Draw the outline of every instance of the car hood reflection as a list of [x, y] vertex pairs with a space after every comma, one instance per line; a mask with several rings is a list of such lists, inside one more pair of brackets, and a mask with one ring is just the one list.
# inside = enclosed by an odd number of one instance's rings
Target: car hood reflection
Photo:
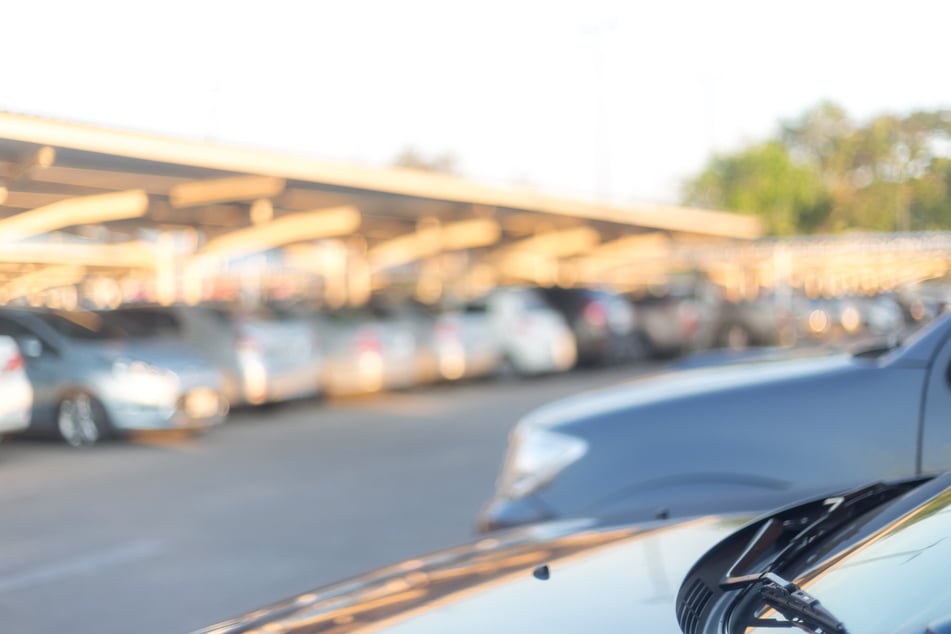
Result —
[[[406, 562], [297, 597], [205, 629], [199, 634], [230, 634], [256, 632], [304, 634], [358, 632], [406, 633], [577, 631], [620, 632], [679, 632], [674, 615], [674, 598], [678, 586], [692, 563], [714, 544], [735, 530], [746, 518], [706, 517], [682, 522], [658, 522], [616, 529], [580, 531], [576, 522], [524, 529]], [[531, 572], [539, 564], [548, 564], [552, 575], [548, 581], [535, 580]]]

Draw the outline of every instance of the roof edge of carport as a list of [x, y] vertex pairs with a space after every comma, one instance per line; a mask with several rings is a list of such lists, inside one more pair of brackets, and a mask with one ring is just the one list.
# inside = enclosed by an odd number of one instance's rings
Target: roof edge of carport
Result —
[[753, 239], [762, 236], [763, 228], [760, 219], [748, 215], [667, 205], [645, 204], [626, 208], [544, 194], [529, 190], [481, 184], [458, 177], [402, 168], [376, 168], [321, 160], [298, 155], [127, 131], [15, 113], [0, 112], [0, 139], [10, 140], [157, 162], [249, 174], [265, 175], [321, 184], [421, 198], [499, 207], [622, 224], [646, 228], [728, 238]]

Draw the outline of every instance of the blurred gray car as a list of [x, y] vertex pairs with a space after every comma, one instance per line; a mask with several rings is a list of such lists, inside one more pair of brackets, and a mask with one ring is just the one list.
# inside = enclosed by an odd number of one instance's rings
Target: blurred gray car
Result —
[[690, 282], [670, 286], [658, 294], [649, 293], [632, 298], [636, 313], [638, 335], [642, 346], [654, 357], [675, 356], [711, 347], [715, 343], [723, 302], [716, 288], [707, 282]]
[[205, 359], [192, 353], [182, 345], [135, 341], [120, 330], [110, 327], [96, 313], [12, 309], [4, 308], [0, 310], [0, 333], [16, 340], [23, 354], [26, 370], [34, 392], [30, 430], [55, 433], [72, 446], [90, 445], [111, 436], [134, 430], [203, 429], [223, 422], [230, 406], [223, 394], [221, 374]]
[[624, 298], [604, 289], [548, 287], [537, 289], [550, 305], [561, 313], [574, 334], [577, 350], [577, 360], [580, 365], [598, 365], [632, 360], [646, 353], [636, 331], [636, 315], [633, 306]]
[[155, 344], [164, 342], [173, 345], [186, 345], [211, 361], [222, 374], [224, 395], [232, 405], [242, 404], [245, 400], [241, 384], [241, 366], [239, 361], [237, 328], [215, 311], [201, 306], [173, 305], [168, 306], [146, 305], [131, 305], [98, 313], [109, 326], [117, 329], [133, 339]]
[[172, 305], [168, 306], [128, 306], [101, 313], [108, 322], [138, 340], [159, 342], [163, 341], [183, 343], [212, 361], [222, 373], [225, 393], [232, 405], [251, 405], [317, 396], [322, 392], [321, 374], [322, 357], [318, 335], [310, 323], [294, 315], [279, 313], [264, 307], [246, 310], [228, 306], [202, 306]]
[[718, 313], [717, 335], [715, 345], [719, 347], [740, 350], [753, 346], [769, 346], [792, 345], [796, 340], [796, 324], [791, 298], [786, 302], [774, 294], [763, 294], [754, 299], [731, 302], [723, 302]]
[[493, 330], [486, 302], [474, 301], [442, 312], [437, 319], [434, 328], [434, 346], [439, 374], [442, 379], [449, 381], [489, 376], [498, 372], [501, 366], [503, 354], [501, 342]]

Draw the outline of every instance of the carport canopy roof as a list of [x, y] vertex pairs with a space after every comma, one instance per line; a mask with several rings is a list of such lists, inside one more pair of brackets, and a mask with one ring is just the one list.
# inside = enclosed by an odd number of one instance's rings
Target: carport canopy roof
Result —
[[492, 217], [499, 225], [499, 244], [520, 241], [537, 234], [586, 226], [596, 230], [604, 242], [628, 235], [661, 231], [668, 235], [747, 240], [761, 236], [760, 221], [748, 215], [661, 205], [620, 207], [554, 196], [530, 190], [486, 185], [447, 175], [409, 169], [377, 168], [331, 162], [290, 154], [228, 146], [97, 127], [18, 114], [0, 113], [0, 241], [8, 242], [59, 229], [102, 224], [122, 233], [142, 228], [197, 228], [208, 240], [295, 214], [340, 208], [356, 210], [361, 220], [350, 231], [358, 231], [370, 246], [429, 227]]

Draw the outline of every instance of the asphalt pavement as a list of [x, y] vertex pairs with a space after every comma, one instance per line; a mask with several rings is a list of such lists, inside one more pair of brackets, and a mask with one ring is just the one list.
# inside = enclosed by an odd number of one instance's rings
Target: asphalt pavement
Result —
[[109, 634], [186, 632], [324, 584], [416, 555], [472, 540], [473, 517], [492, 491], [510, 428], [521, 415], [555, 398], [615, 383], [644, 372], [644, 367], [626, 367], [504, 383], [490, 381], [438, 387], [346, 401], [306, 402], [236, 412], [225, 425], [197, 438], [145, 436], [130, 442], [76, 450], [51, 442], [12, 440], [0, 445], [0, 630], [22, 634], [82, 633]]

